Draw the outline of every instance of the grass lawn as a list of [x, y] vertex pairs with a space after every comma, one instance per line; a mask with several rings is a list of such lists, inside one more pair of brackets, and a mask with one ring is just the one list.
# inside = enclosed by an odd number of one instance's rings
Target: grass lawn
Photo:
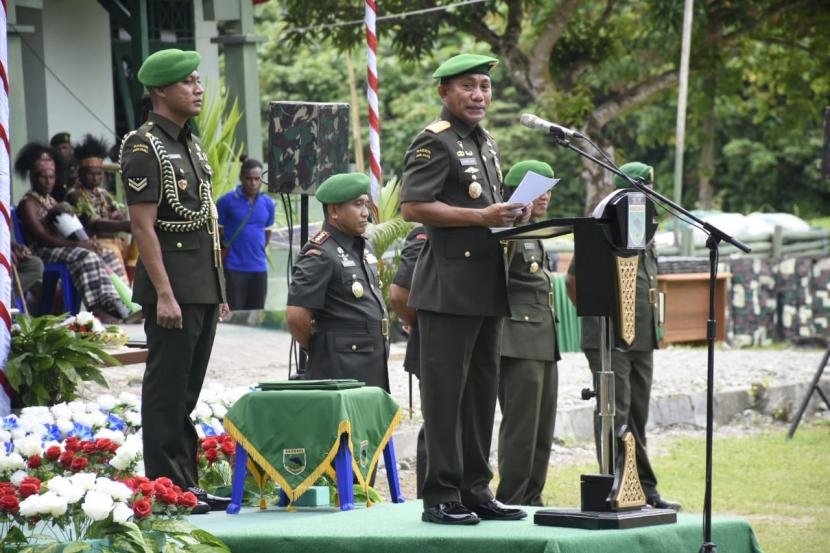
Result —
[[[744, 436], [715, 437], [713, 459], [713, 514], [736, 515], [749, 520], [765, 553], [827, 553], [830, 549], [830, 420], [801, 425], [792, 440], [786, 440], [786, 430], [773, 428]], [[678, 438], [660, 448], [664, 453], [653, 456], [651, 460], [660, 482], [659, 487], [664, 497], [681, 502], [686, 513], [702, 513], [705, 470], [705, 436], [702, 430], [699, 436]], [[579, 474], [597, 471], [595, 464], [551, 467], [544, 497], [546, 505], [579, 506]]]

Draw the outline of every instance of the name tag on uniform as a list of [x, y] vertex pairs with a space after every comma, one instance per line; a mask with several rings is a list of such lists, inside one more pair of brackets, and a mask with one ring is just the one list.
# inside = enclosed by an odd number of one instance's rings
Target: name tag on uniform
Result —
[[181, 154], [175, 153], [173, 154], [168, 154], [169, 159], [173, 160], [177, 160], [182, 159], [182, 158]]
[[526, 242], [523, 245], [525, 250], [531, 250], [535, 248], [535, 244]]
[[371, 254], [367, 254], [366, 257], [367, 262], [370, 264], [377, 264], [378, 261], [375, 255]]
[[353, 260], [349, 259], [343, 259], [342, 258], [341, 263], [343, 267], [351, 267], [355, 266], [355, 262]]
[[459, 158], [459, 161], [462, 166], [473, 166], [477, 165], [477, 159], [474, 157], [462, 157], [464, 158]]

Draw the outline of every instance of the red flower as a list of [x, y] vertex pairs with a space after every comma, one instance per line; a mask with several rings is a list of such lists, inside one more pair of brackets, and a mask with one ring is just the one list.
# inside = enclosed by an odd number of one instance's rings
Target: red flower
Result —
[[205, 455], [208, 460], [209, 463], [211, 464], [219, 459], [220, 455], [217, 449], [208, 449], [205, 451]]
[[149, 499], [145, 498], [136, 500], [132, 503], [133, 511], [136, 517], [141, 518], [146, 518], [151, 513], [152, 509], [152, 505]]
[[82, 449], [84, 453], [88, 454], [92, 454], [97, 452], [98, 450], [95, 442], [87, 441], [83, 442], [82, 443]]
[[62, 453], [59, 457], [59, 461], [65, 468], [69, 468], [74, 458], [74, 452], [68, 449]]
[[61, 450], [59, 446], [51, 446], [46, 450], [45, 454], [48, 460], [54, 461], [59, 458], [61, 454]]
[[89, 463], [87, 459], [83, 457], [77, 457], [72, 460], [70, 467], [71, 472], [79, 472], [86, 469], [88, 467]]
[[71, 436], [65, 439], [65, 446], [66, 450], [74, 452], [79, 450], [83, 447], [80, 441], [76, 436]]
[[142, 482], [138, 484], [138, 490], [143, 496], [148, 498], [152, 496], [154, 491], [154, 487], [153, 483], [147, 482]]
[[0, 482], [0, 497], [7, 495], [16, 495], [16, 490], [14, 486], [11, 482]]
[[157, 496], [162, 502], [167, 504], [174, 505], [178, 503], [179, 494], [177, 494], [173, 489], [167, 489], [164, 493]]
[[41, 465], [42, 460], [40, 456], [38, 455], [33, 455], [29, 457], [28, 462], [28, 468], [32, 469], [36, 469], [40, 467]]
[[191, 492], [185, 492], [180, 496], [178, 501], [179, 505], [187, 509], [191, 509], [195, 507], [198, 502], [196, 495]]
[[221, 446], [221, 450], [225, 455], [230, 456], [234, 455], [236, 450], [236, 446], [235, 442], [229, 440], [223, 442]]
[[109, 449], [108, 448], [109, 453], [115, 454], [117, 451], [119, 446], [115, 443], [114, 442], [110, 444]]
[[217, 447], [218, 443], [217, 439], [214, 437], [208, 437], [203, 440], [201, 445], [204, 450], [209, 450]]
[[113, 444], [112, 440], [105, 438], [100, 438], [95, 441], [95, 446], [97, 450], [102, 452], [106, 452], [110, 451], [110, 448]]
[[155, 480], [155, 482], [160, 484], [164, 486], [166, 488], [172, 487], [173, 483], [171, 479], [167, 477], [160, 477]]
[[27, 497], [31, 495], [39, 493], [41, 487], [41, 483], [39, 479], [35, 477], [24, 477], [19, 487], [19, 490], [22, 497]]
[[0, 511], [3, 511], [11, 513], [16, 513], [19, 509], [19, 502], [18, 498], [14, 495], [5, 495], [0, 498]]

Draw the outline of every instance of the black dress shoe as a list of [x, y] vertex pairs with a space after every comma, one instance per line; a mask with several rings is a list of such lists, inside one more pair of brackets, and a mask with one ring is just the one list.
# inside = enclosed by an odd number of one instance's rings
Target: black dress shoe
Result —
[[524, 518], [528, 515], [524, 510], [507, 506], [495, 499], [492, 499], [484, 503], [471, 507], [470, 510], [477, 514], [483, 520], [519, 520]]
[[422, 521], [441, 524], [460, 525], [470, 525], [477, 524], [481, 521], [478, 516], [472, 512], [459, 502], [451, 501], [452, 502], [443, 503], [432, 506], [425, 509], [422, 515]]
[[196, 505], [191, 509], [191, 514], [206, 514], [210, 512], [211, 508], [206, 502], [202, 501], [198, 501]]
[[682, 508], [681, 504], [671, 501], [664, 499], [658, 494], [652, 494], [647, 497], [646, 503], [651, 506], [658, 509], [667, 509], [675, 511], [680, 511]]
[[208, 505], [209, 506], [209, 510], [216, 511], [226, 510], [231, 501], [231, 498], [219, 496], [207, 493], [204, 489], [196, 487], [191, 487], [186, 490], [195, 495], [199, 501]]

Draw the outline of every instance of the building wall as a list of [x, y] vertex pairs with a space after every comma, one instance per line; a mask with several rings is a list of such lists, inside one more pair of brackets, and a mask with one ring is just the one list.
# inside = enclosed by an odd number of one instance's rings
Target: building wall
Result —
[[193, 1], [194, 11], [194, 23], [195, 49], [201, 56], [202, 60], [199, 69], [199, 73], [203, 83], [215, 83], [219, 80], [220, 74], [219, 49], [217, 44], [211, 42], [218, 34], [216, 21], [206, 21], [204, 17], [203, 2], [200, 0]]

